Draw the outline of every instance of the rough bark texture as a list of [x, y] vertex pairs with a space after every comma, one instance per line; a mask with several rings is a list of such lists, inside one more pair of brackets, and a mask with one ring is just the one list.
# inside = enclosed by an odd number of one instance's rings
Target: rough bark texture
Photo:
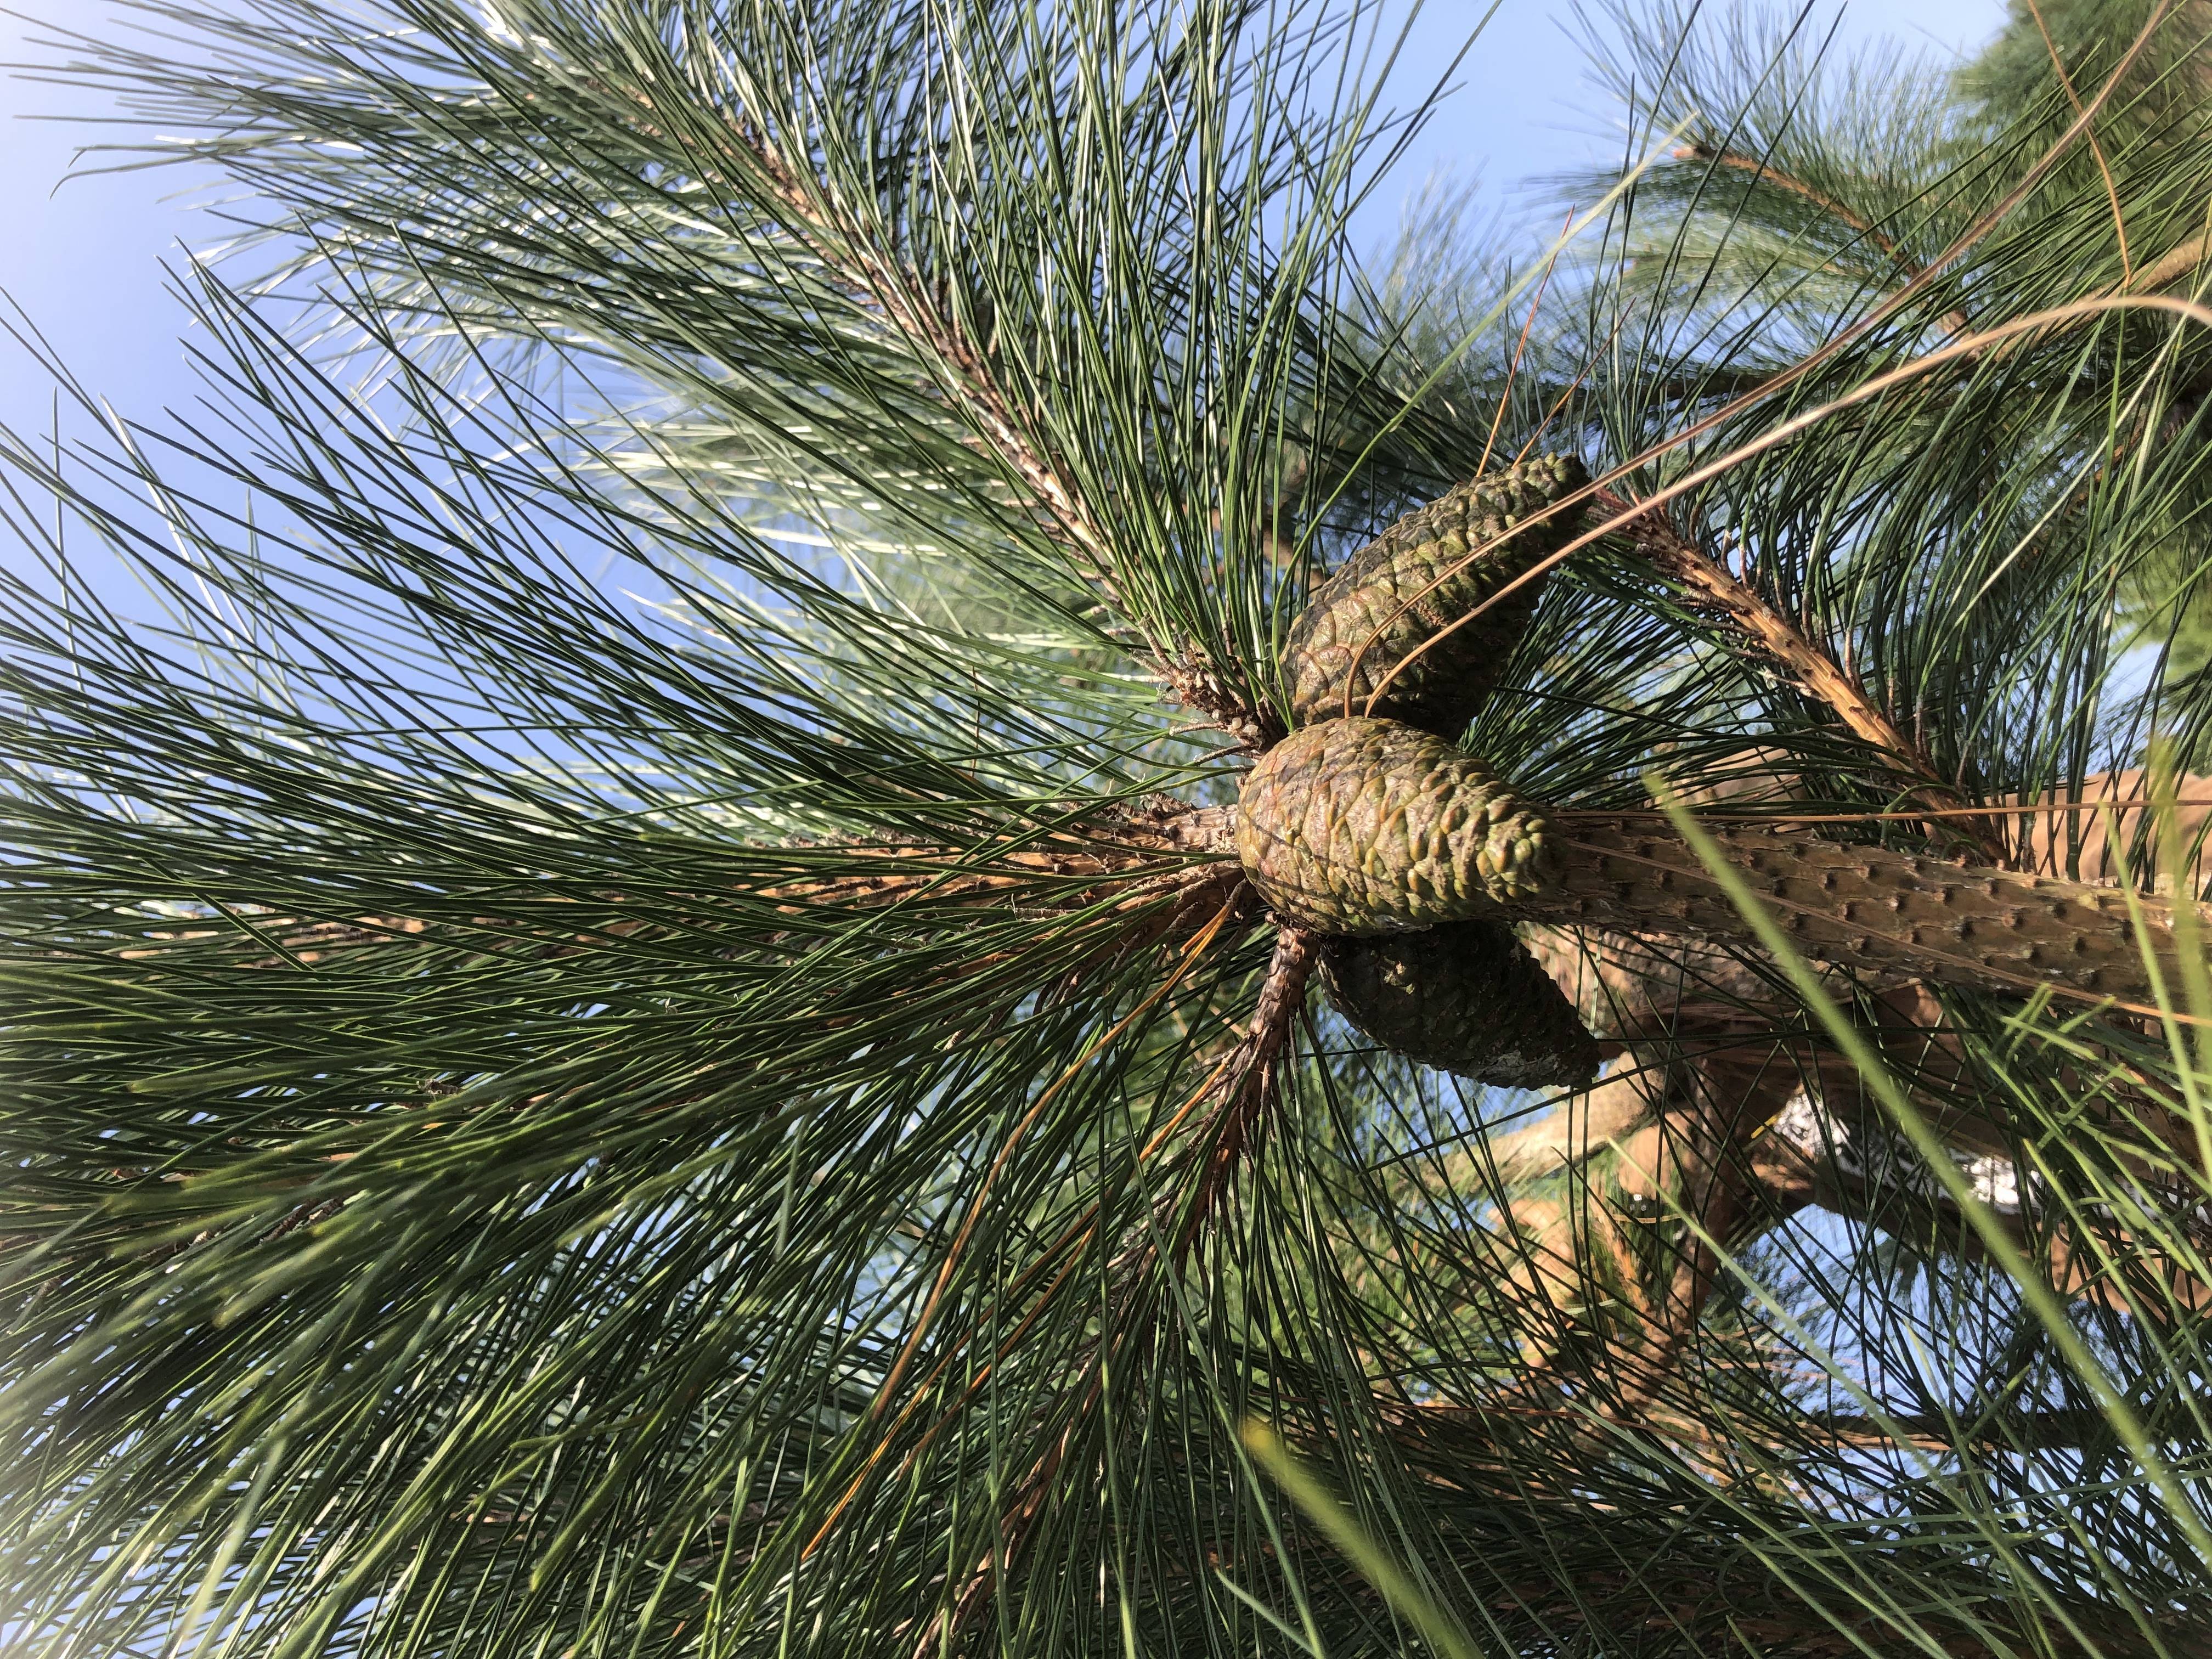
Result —
[[1571, 457], [1545, 457], [1470, 481], [1397, 522], [1315, 592], [1291, 631], [1284, 653], [1295, 720], [1301, 725], [1360, 714], [1399, 720], [1449, 738], [1462, 732], [1495, 684], [1535, 608], [1541, 580], [1521, 586], [1406, 667], [1369, 706], [1370, 697], [1406, 657], [1493, 598], [1581, 530], [1585, 513], [1578, 507], [1528, 527], [1498, 546], [1490, 545], [1585, 482], [1582, 464]]
[[[1762, 1091], [1794, 1073], [1802, 1077], [1788, 1109], [1745, 1152], [1765, 1212], [1778, 1215], [1802, 1202], [1974, 1255], [1972, 1232], [1868, 1101], [1854, 1072], [1835, 1053], [1799, 1048], [1778, 1068], [1775, 1031], [1791, 1021], [1791, 1001], [1774, 970], [1714, 945], [1685, 938], [1541, 926], [1523, 930], [1534, 957], [1569, 996], [1602, 1042], [1719, 1097], [1727, 1093], [1726, 1073], [1765, 1062]], [[1942, 1005], [1921, 979], [1880, 991], [1862, 1030], [1911, 1091], [1924, 1118], [1969, 1168], [1972, 1180], [2012, 1194], [1990, 1200], [2022, 1250], [2044, 1262], [2060, 1293], [2154, 1317], [2212, 1306], [2212, 1287], [2165, 1255], [2133, 1243], [2115, 1252], [2114, 1236], [2086, 1238], [2073, 1216], [2037, 1203], [2035, 1175], [2014, 1167], [2015, 1126], [2005, 1096], [1978, 1088]], [[2132, 770], [2091, 775], [2063, 794], [1997, 799], [1998, 809], [2039, 805], [2051, 811], [2001, 815], [2013, 869], [2108, 883], [2141, 878], [2155, 868], [2160, 890], [2203, 880], [2203, 845], [2212, 825], [2212, 778], [2179, 778], [2179, 845], [2154, 849], [2148, 778]], [[1525, 1178], [1532, 1152], [1556, 1160], [1644, 1127], [1611, 1079], [1568, 1109], [1491, 1148], [1507, 1179]], [[2147, 1193], [2165, 1190], [2166, 1158], [2150, 1148], [2163, 1139], [2171, 1156], [2194, 1161], [2196, 1142], [2187, 1121], [2150, 1095], [2130, 1105], [2114, 1102], [2101, 1129], [2122, 1140], [2143, 1137], [2146, 1154], [2130, 1163]], [[1793, 779], [1765, 780], [1777, 805], [1795, 793]], [[1708, 797], [1707, 805], [1750, 799], [1747, 790], [1728, 789]], [[2146, 908], [2162, 925], [2171, 908], [2154, 901]], [[1929, 867], [1942, 879], [1961, 873], [1946, 863]]]
[[1555, 860], [1542, 815], [1514, 795], [1483, 763], [1429, 733], [1395, 721], [1352, 718], [1302, 728], [1268, 752], [1248, 775], [1239, 804], [1236, 847], [1245, 870], [1265, 902], [1285, 920], [1325, 934], [1357, 936], [1410, 931], [1484, 915], [1503, 900], [1533, 898], [1548, 885]]
[[1420, 1064], [1448, 1070], [1485, 1084], [1518, 1088], [1583, 1087], [1595, 1077], [1600, 1060], [1599, 1048], [1558, 987], [1507, 927], [1478, 919], [1412, 934], [1332, 942], [1321, 953], [1321, 977], [1332, 1000], [1351, 1023], [1376, 1042]]
[[[1805, 955], [1883, 980], [1920, 979], [2018, 995], [2047, 985], [2072, 1000], [2106, 998], [2141, 1007], [2153, 998], [2125, 896], [2118, 890], [1822, 840], [1807, 830], [1716, 830], [1712, 838]], [[1686, 842], [1645, 821], [1559, 814], [1551, 827], [1561, 854], [1557, 879], [1542, 893], [1515, 900], [1512, 914], [1528, 920], [1663, 938], [1753, 942], [1748, 926]], [[2166, 970], [2173, 970], [2172, 907], [2164, 899], [2138, 899]]]

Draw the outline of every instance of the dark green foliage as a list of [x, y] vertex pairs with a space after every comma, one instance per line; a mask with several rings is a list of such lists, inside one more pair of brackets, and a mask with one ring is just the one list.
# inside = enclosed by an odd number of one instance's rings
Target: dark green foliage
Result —
[[[1977, 132], [2013, 128], [2026, 112], [2052, 137], [2080, 100], [2116, 73], [2121, 77], [2097, 123], [2098, 146], [2079, 145], [2063, 163], [2073, 191], [2105, 198], [2127, 245], [2122, 283], [2135, 293], [2201, 294], [2211, 267], [2201, 202], [2186, 195], [2195, 161], [2212, 143], [2212, 8], [2197, 0], [2154, 6], [2151, 0], [2054, 0], [2036, 9], [2015, 3], [2006, 27], [1984, 52], [1958, 72], [1957, 85]], [[2160, 544], [2124, 586], [2123, 602], [2145, 641], [2170, 641], [2170, 672], [2201, 678], [2212, 655], [2212, 501], [2193, 493], [2167, 506]], [[2185, 380], [2177, 407], [2163, 415], [2171, 441], [2187, 441], [2183, 422], [2204, 400], [2202, 369]], [[2143, 37], [2161, 12], [2165, 21]]]
[[[2106, 310], [1946, 359], [1839, 411], [1823, 405], [1956, 339], [2125, 287], [2102, 173], [2039, 148], [2074, 118], [2055, 84], [1990, 127], [1937, 76], [1883, 60], [1820, 70], [1790, 24], [1630, 17], [1606, 60], [1644, 172], [1558, 268], [1516, 375], [1506, 370], [1540, 256], [1417, 261], [1466, 285], [1369, 283], [1343, 227], [1406, 133], [1358, 78], [1387, 56], [1358, 8], [991, 0], [143, 0], [127, 31], [50, 49], [129, 105], [131, 143], [225, 170], [233, 262], [188, 276], [210, 406], [118, 427], [85, 389], [70, 432], [9, 438], [0, 618], [6, 1182], [0, 1203], [0, 1635], [44, 1659], [855, 1659], [956, 1654], [1400, 1656], [1422, 1638], [1242, 1455], [1239, 1420], [1267, 1418], [1477, 1650], [1499, 1656], [2192, 1655], [2208, 1623], [2207, 1177], [2203, 986], [2168, 987], [2170, 1023], [1974, 995], [1846, 988], [1950, 1150], [2064, 1310], [2057, 1330], [2008, 1270], [1771, 962], [1589, 935], [1589, 1008], [1632, 1037], [1606, 1082], [1547, 1117], [1344, 1038], [1189, 808], [1235, 799], [1249, 738], [1288, 724], [1279, 647], [1317, 574], [1486, 465], [1528, 445], [1606, 466], [1635, 501], [1807, 417], [1665, 506], [1673, 529], [1848, 672], [1910, 750], [1877, 750], [1626, 536], [1607, 538], [1549, 581], [1464, 738], [1547, 811], [1649, 811], [1652, 769], [1696, 802], [1814, 816], [1835, 840], [1936, 850], [1912, 787], [2071, 799], [2164, 732], [2202, 754], [2212, 684], [2170, 672], [2188, 584], [2161, 563], [2208, 499], [2207, 334], [2189, 317]], [[2164, 253], [2201, 231], [2212, 152], [2115, 129], [2104, 147], [2134, 246]], [[1770, 397], [1729, 402], [1820, 343], [1830, 354]], [[1280, 1004], [1282, 1046], [1254, 1067], [1256, 1011]], [[2143, 881], [2191, 876], [2140, 841]]]
[[[2201, 137], [2212, 84], [2203, 49], [2212, 29], [2212, 9], [2196, 0], [2013, 0], [2007, 23], [1995, 40], [1957, 73], [1958, 88], [1984, 121], [2001, 129], [2029, 112], [2045, 112], [2056, 123], [2072, 112], [2074, 100], [2051, 98], [2063, 72], [2080, 98], [2096, 93], [2116, 71], [2123, 77], [2098, 128], [2102, 143], [2131, 144], [2150, 136], [2163, 143], [2185, 143]], [[2094, 168], [2095, 157], [2087, 152], [2071, 160], [2073, 167]], [[2140, 51], [2136, 45], [2154, 21], [2159, 25]]]

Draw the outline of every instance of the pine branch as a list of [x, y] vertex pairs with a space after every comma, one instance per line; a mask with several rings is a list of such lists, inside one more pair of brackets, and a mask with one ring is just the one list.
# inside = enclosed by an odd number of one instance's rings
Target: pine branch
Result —
[[1820, 213], [1840, 222], [1897, 262], [1908, 276], [1918, 276], [1920, 268], [1902, 258], [1895, 240], [1833, 197], [1759, 159], [1693, 140], [1674, 151], [1678, 159], [1700, 161], [1748, 174], [1754, 183], [1769, 184], [1814, 206]]
[[2197, 272], [2204, 262], [2208, 239], [2202, 234], [2182, 242], [2134, 274], [2131, 281], [2126, 283], [2124, 291], [2135, 293], [2154, 293]]
[[[932, 302], [915, 273], [875, 240], [856, 215], [841, 210], [819, 180], [803, 178], [757, 128], [740, 123], [735, 129], [750, 150], [749, 159], [804, 246], [884, 317], [892, 326], [953, 375], [962, 408], [979, 417], [983, 434], [998, 455], [1024, 482], [1057, 532], [1087, 563], [1087, 574], [1112, 600], [1110, 539], [1100, 521], [1079, 498], [1062, 464], [1032, 444], [984, 351], [943, 307]], [[1164, 662], [1174, 654], [1163, 641], [1152, 641], [1153, 655]]]
[[[2013, 1156], [2027, 1249], [2186, 1474], [2201, 1455], [2197, 989], [2170, 899], [2144, 897], [2153, 960], [2129, 959], [2122, 861], [2144, 814], [2126, 787], [2103, 842], [2040, 810], [2137, 761], [2137, 733], [2212, 720], [2212, 694], [2138, 652], [2112, 599], [2203, 517], [2196, 346], [2143, 313], [2034, 324], [2108, 278], [2102, 186], [2049, 154], [1934, 149], [1948, 106], [1846, 118], [1748, 46], [1724, 66], [1639, 34], [1629, 80], [1698, 102], [1745, 211], [1727, 220], [1685, 196], [1696, 167], [1655, 168], [1606, 245], [1656, 264], [1562, 272], [1521, 341], [1486, 331], [1434, 387], [1346, 260], [1343, 217], [1397, 133], [1351, 87], [1359, 18], [1228, 6], [788, 3], [261, 0], [253, 26], [158, 0], [175, 40], [101, 59], [160, 121], [320, 240], [273, 255], [322, 345], [383, 354], [373, 392], [334, 383], [243, 296], [200, 289], [222, 416], [64, 453], [9, 446], [21, 560], [0, 585], [11, 1178], [0, 1581], [27, 1641], [111, 1653], [164, 1643], [382, 1656], [513, 1648], [906, 1656], [962, 1647], [1395, 1653], [1387, 1608], [1248, 1484], [1225, 1425], [1277, 1406], [1391, 1555], [1493, 1647], [2058, 1651], [2081, 1629], [2155, 1650], [2204, 1577], [1997, 1273], [1952, 1250], [1911, 1173], [1808, 1154], [1801, 1129], [1881, 1133], [1682, 849], [1638, 813], [1655, 755], [1730, 829], [1950, 1147]], [[1524, 1097], [1462, 1087], [1359, 1042], [1308, 988], [1316, 941], [1260, 917], [1227, 836], [1236, 757], [1164, 714], [1143, 672], [1249, 750], [1273, 738], [1279, 641], [1307, 572], [1383, 520], [1535, 433], [1595, 463], [1679, 439], [1686, 400], [1758, 451], [1722, 487], [1759, 590], [1646, 512], [1644, 569], [1599, 554], [1559, 575], [1468, 738], [1585, 854], [1529, 916], [1571, 923], [1613, 1006], [1608, 1083], [1516, 1134]], [[1935, 381], [1885, 381], [1940, 282], [2012, 332]], [[2162, 181], [2110, 150], [2131, 239], [2177, 247], [2203, 165], [2176, 151]], [[1821, 377], [1856, 412], [1786, 433], [1773, 400], [1712, 410], [1714, 388], [1775, 392]], [[161, 614], [126, 621], [86, 576], [94, 546], [143, 579]], [[1845, 230], [1905, 273], [1868, 307], [1866, 261], [1792, 258]], [[1989, 869], [1909, 854], [1960, 824]], [[1966, 987], [1929, 1016], [1885, 1007], [1946, 976]]]
[[[1655, 512], [1641, 513], [1608, 489], [1594, 495], [1596, 508], [1609, 517], [1627, 519], [1639, 551], [1698, 605], [1728, 620], [1756, 653], [1773, 662], [1804, 695], [1833, 711], [1852, 733], [1893, 763], [1909, 778], [1908, 796], [1939, 813], [1955, 814], [1966, 803], [1937, 777], [1928, 755], [1904, 734], [1836, 662], [1752, 590], [1721, 567]], [[1931, 832], [1939, 836], [1956, 835], [1991, 863], [2003, 862], [2006, 848], [1989, 826], [1951, 817], [1932, 822]]]
[[1177, 1273], [1241, 1169], [1275, 1101], [1277, 1070], [1304, 1003], [1307, 981], [1316, 958], [1316, 940], [1299, 929], [1282, 927], [1245, 1033], [1231, 1052], [1212, 1067], [1200, 1091], [1154, 1138], [1147, 1151], [1155, 1151], [1201, 1100], [1216, 1094], [1220, 1101], [1191, 1138], [1195, 1184], [1154, 1205], [1151, 1225], [1110, 1264], [1103, 1332], [1092, 1344], [1078, 1378], [1069, 1421], [1016, 1484], [994, 1529], [992, 1548], [971, 1567], [951, 1603], [925, 1626], [914, 1649], [915, 1659], [924, 1659], [974, 1628], [1024, 1552], [1047, 1505], [1056, 1502], [1056, 1485], [1070, 1475], [1066, 1461], [1079, 1431], [1100, 1405], [1106, 1369], [1130, 1364], [1129, 1344], [1148, 1340], [1153, 1273], [1164, 1262], [1158, 1248], [1163, 1227], [1177, 1228], [1167, 1260]]
[[1317, 960], [1319, 940], [1301, 928], [1286, 926], [1279, 929], [1273, 956], [1243, 1041], [1218, 1105], [1199, 1137], [1204, 1147], [1203, 1172], [1182, 1217], [1174, 1254], [1179, 1265], [1221, 1203], [1255, 1140], [1263, 1133], [1276, 1096], [1276, 1072], [1304, 1005], [1307, 984]]
[[[1928, 269], [1905, 256], [1897, 241], [1873, 222], [1855, 212], [1838, 198], [1760, 159], [1693, 141], [1674, 152], [1680, 159], [1703, 161], [1748, 175], [1753, 183], [1768, 185], [1808, 204], [1880, 250], [1909, 283], [1919, 283], [1929, 276]], [[1954, 309], [1943, 316], [1943, 326], [1952, 336], [1963, 336], [1972, 331], [1972, 322], [1963, 311]]]

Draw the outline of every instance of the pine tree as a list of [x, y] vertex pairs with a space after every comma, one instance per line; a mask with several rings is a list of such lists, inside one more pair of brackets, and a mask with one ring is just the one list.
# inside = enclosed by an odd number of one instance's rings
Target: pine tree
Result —
[[1753, 15], [1622, 15], [1602, 51], [1635, 137], [1620, 174], [1581, 182], [1586, 230], [1532, 263], [1464, 247], [1439, 213], [1370, 279], [1346, 225], [1419, 123], [1373, 91], [1391, 37], [1357, 4], [969, 0], [252, 0], [228, 15], [137, 0], [151, 37], [64, 42], [63, 76], [119, 91], [145, 156], [197, 156], [243, 185], [228, 264], [188, 272], [208, 402], [144, 424], [107, 418], [73, 446], [9, 438], [4, 631], [9, 1097], [0, 1631], [40, 1655], [1235, 1653], [2176, 1655], [2211, 1653], [2211, 994], [2200, 900], [2212, 685], [2198, 668], [2212, 313], [2199, 300], [2212, 177], [2191, 7], [2033, 13], [1958, 83], [1881, 55], [1842, 65]]

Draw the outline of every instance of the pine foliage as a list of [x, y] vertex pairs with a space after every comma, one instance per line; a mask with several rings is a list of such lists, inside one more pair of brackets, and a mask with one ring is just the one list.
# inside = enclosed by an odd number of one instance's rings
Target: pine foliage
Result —
[[[40, 1656], [1273, 1654], [2179, 1656], [2211, 1652], [2211, 995], [2193, 925], [2201, 781], [2160, 831], [2151, 765], [2206, 768], [2212, 684], [2196, 667], [2212, 374], [2196, 13], [2073, 8], [2040, 68], [2009, 40], [1964, 90], [1890, 58], [1833, 63], [1800, 27], [1654, 10], [1602, 32], [1633, 143], [1588, 235], [1533, 264], [1469, 257], [1463, 283], [1364, 271], [1346, 226], [1423, 115], [1377, 101], [1394, 40], [1369, 10], [1306, 0], [134, 0], [145, 35], [53, 41], [58, 75], [117, 91], [134, 126], [118, 161], [198, 157], [240, 184], [228, 261], [186, 272], [206, 400], [127, 422], [82, 388], [77, 441], [6, 438], [0, 704], [10, 1181], [0, 1198], [0, 1633]], [[1479, 474], [1547, 453], [1589, 467], [1590, 530], [1569, 542], [1464, 744], [1545, 813], [1660, 823], [1654, 788], [1717, 823], [1785, 819], [1832, 841], [2179, 895], [2180, 970], [2148, 1013], [1803, 967], [1786, 951], [1553, 928], [1528, 937], [1610, 1057], [1597, 1085], [1539, 1097], [1413, 1066], [1331, 1012], [1309, 937], [1265, 911], [1220, 830], [1244, 772], [1295, 721], [1282, 649], [1307, 595], [1385, 526]]]

